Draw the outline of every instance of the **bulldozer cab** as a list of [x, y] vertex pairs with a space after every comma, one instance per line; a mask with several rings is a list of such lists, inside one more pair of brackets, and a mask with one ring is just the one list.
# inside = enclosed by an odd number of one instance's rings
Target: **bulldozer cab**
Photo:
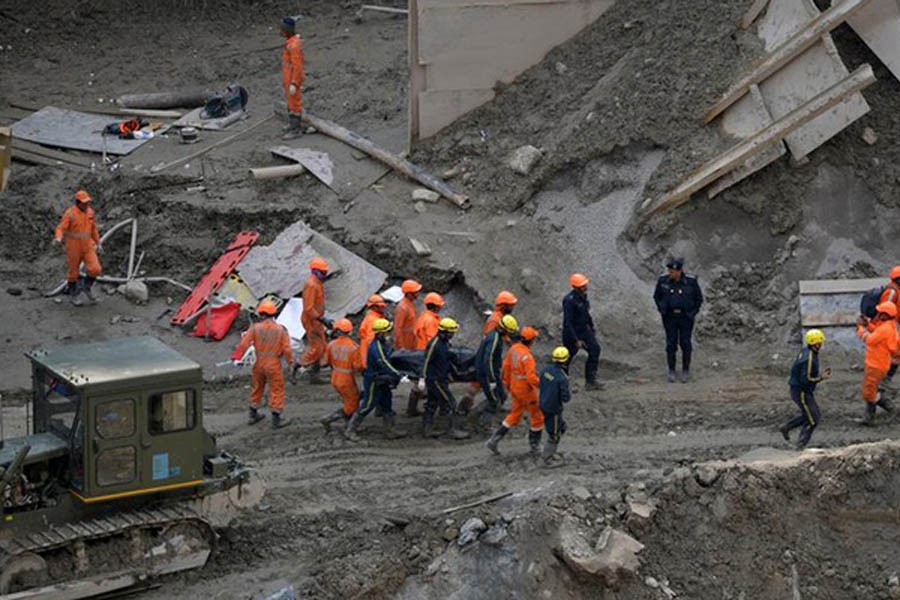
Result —
[[[52, 351], [36, 351], [29, 354], [33, 376], [33, 433], [24, 439], [32, 447], [27, 460], [67, 459], [65, 483], [76, 499], [88, 504], [194, 486], [203, 483], [203, 468], [209, 437], [202, 428], [202, 373], [199, 365], [152, 337], [144, 336], [66, 346]], [[15, 453], [15, 445], [7, 444], [3, 452]]]

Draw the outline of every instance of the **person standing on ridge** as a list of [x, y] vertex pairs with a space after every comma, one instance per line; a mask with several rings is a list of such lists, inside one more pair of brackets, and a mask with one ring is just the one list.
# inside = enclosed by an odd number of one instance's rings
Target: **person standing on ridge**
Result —
[[563, 312], [563, 343], [569, 351], [571, 363], [580, 349], [585, 349], [588, 355], [585, 367], [586, 390], [598, 390], [604, 388], [597, 378], [601, 348], [596, 336], [596, 331], [590, 311], [590, 303], [587, 296], [589, 280], [586, 276], [580, 273], [575, 273], [570, 276], [570, 285], [572, 289], [565, 297], [562, 304]]
[[666, 336], [666, 351], [668, 371], [668, 382], [676, 382], [676, 353], [679, 346], [682, 352], [682, 363], [681, 382], [685, 383], [689, 382], [692, 353], [692, 335], [695, 319], [703, 303], [703, 295], [696, 277], [683, 272], [684, 259], [670, 257], [666, 262], [667, 273], [658, 278], [653, 297], [662, 320]]
[[78, 287], [80, 276], [80, 265], [84, 264], [86, 275], [82, 290], [90, 303], [96, 303], [97, 299], [92, 290], [95, 280], [103, 272], [97, 254], [103, 251], [97, 226], [95, 211], [91, 208], [92, 198], [85, 190], [78, 190], [74, 196], [74, 204], [65, 211], [55, 231], [54, 243], [64, 245], [68, 269], [66, 277], [67, 281], [66, 292], [72, 305], [78, 306], [82, 304]]
[[282, 50], [282, 84], [287, 104], [288, 116], [288, 124], [284, 131], [283, 139], [294, 139], [300, 136], [302, 131], [302, 86], [305, 75], [302, 39], [296, 31], [296, 17], [287, 16], [282, 19], [281, 28], [281, 34], [285, 39]]
[[819, 353], [825, 342], [824, 332], [818, 329], [811, 329], [805, 333], [806, 346], [798, 355], [793, 364], [790, 372], [789, 387], [792, 401], [797, 405], [799, 412], [796, 416], [783, 425], [779, 430], [786, 442], [790, 440], [790, 431], [796, 428], [802, 428], [796, 446], [799, 451], [807, 446], [814, 430], [818, 425], [821, 419], [821, 413], [815, 397], [815, 391], [817, 384], [831, 377], [831, 368], [820, 371], [819, 360]]

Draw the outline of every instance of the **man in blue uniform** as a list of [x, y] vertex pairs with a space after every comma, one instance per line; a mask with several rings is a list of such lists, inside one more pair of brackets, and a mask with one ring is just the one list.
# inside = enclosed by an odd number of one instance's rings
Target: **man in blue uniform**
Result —
[[703, 298], [697, 278], [683, 272], [684, 258], [669, 258], [666, 264], [668, 273], [659, 277], [654, 293], [654, 300], [661, 316], [666, 334], [666, 350], [669, 382], [676, 382], [676, 353], [679, 346], [682, 352], [682, 366], [681, 381], [686, 384], [689, 380], [692, 351], [692, 333], [696, 316], [702, 306]]
[[568, 378], [567, 366], [571, 356], [567, 348], [561, 346], [554, 349], [551, 357], [552, 363], [544, 368], [540, 376], [539, 393], [540, 408], [544, 415], [544, 428], [548, 437], [548, 441], [544, 446], [543, 459], [545, 464], [551, 463], [554, 459], [556, 450], [562, 435], [566, 430], [566, 424], [563, 418], [564, 405], [569, 401], [571, 396]]
[[818, 329], [808, 330], [805, 336], [806, 346], [799, 354], [792, 365], [789, 382], [791, 398], [800, 410], [798, 414], [779, 429], [786, 442], [790, 440], [789, 431], [799, 427], [801, 431], [796, 446], [798, 450], [802, 450], [809, 443], [812, 433], [821, 420], [821, 414], [814, 395], [815, 389], [818, 383], [831, 378], [831, 369], [829, 368], [820, 373], [819, 360], [819, 353], [825, 341], [825, 333]]
[[364, 418], [377, 407], [381, 409], [385, 427], [386, 436], [390, 439], [405, 437], [406, 431], [395, 429], [395, 414], [392, 407], [392, 389], [400, 383], [409, 381], [408, 377], [396, 369], [391, 362], [392, 349], [387, 335], [392, 329], [392, 323], [386, 319], [381, 318], [374, 320], [373, 327], [374, 338], [368, 348], [366, 366], [363, 377], [363, 398], [357, 410], [349, 421], [346, 430], [346, 437], [353, 441], [359, 441], [358, 430]]
[[585, 370], [586, 389], [595, 390], [603, 388], [602, 384], [596, 380], [601, 348], [597, 340], [595, 327], [590, 311], [590, 303], [587, 296], [589, 279], [581, 273], [575, 273], [570, 276], [570, 284], [573, 289], [563, 300], [563, 343], [570, 352], [570, 362], [581, 348], [585, 349], [588, 354]]
[[517, 320], [510, 314], [505, 314], [500, 319], [497, 327], [484, 336], [475, 357], [476, 373], [477, 380], [485, 396], [485, 400], [476, 411], [479, 416], [479, 421], [482, 426], [490, 427], [498, 409], [506, 400], [506, 391], [502, 382], [502, 364], [504, 353], [504, 347], [511, 342], [511, 336], [517, 334], [519, 329]]
[[[454, 439], [466, 439], [470, 435], [466, 432], [455, 428], [457, 403], [449, 386], [451, 374], [454, 370], [450, 352], [450, 341], [460, 327], [453, 318], [442, 318], [439, 322], [437, 334], [426, 345], [422, 375], [425, 380], [426, 390], [426, 399], [423, 415], [423, 437], [439, 437], [445, 433]], [[434, 418], [438, 409], [448, 414], [447, 432], [434, 432]]]

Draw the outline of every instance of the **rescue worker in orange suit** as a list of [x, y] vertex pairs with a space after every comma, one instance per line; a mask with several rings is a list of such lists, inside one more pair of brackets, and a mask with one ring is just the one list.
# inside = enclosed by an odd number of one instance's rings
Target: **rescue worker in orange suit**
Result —
[[876, 308], [876, 315], [871, 321], [861, 316], [857, 322], [857, 334], [866, 345], [866, 349], [862, 396], [866, 403], [866, 408], [861, 425], [871, 425], [878, 405], [888, 412], [893, 411], [893, 404], [886, 398], [882, 397], [879, 386], [893, 364], [897, 361], [900, 354], [900, 336], [897, 329], [897, 306], [889, 302], [879, 304]]
[[666, 335], [666, 350], [668, 371], [667, 376], [669, 383], [676, 381], [676, 356], [678, 345], [682, 351], [682, 365], [681, 382], [685, 383], [689, 382], [692, 353], [692, 335], [695, 318], [703, 303], [702, 291], [696, 278], [683, 272], [684, 259], [670, 257], [666, 264], [668, 272], [659, 277], [654, 292], [654, 300], [662, 319]]
[[320, 420], [327, 433], [331, 431], [331, 424], [337, 421], [343, 421], [344, 428], [359, 406], [360, 394], [356, 380], [356, 373], [361, 372], [361, 361], [359, 353], [359, 346], [351, 337], [353, 326], [349, 319], [343, 318], [334, 322], [334, 338], [327, 346], [325, 357], [326, 362], [331, 368], [331, 384], [342, 400], [342, 406]]
[[818, 329], [811, 329], [805, 333], [806, 346], [795, 359], [790, 372], [789, 386], [792, 401], [796, 404], [799, 410], [798, 414], [778, 429], [786, 441], [790, 441], [790, 431], [799, 427], [801, 431], [796, 446], [798, 450], [802, 450], [809, 443], [811, 436], [821, 419], [821, 413], [815, 397], [815, 391], [817, 384], [831, 377], [831, 368], [820, 372], [819, 353], [825, 342], [825, 335], [823, 331]]
[[325, 383], [319, 376], [327, 345], [326, 327], [332, 327], [332, 322], [325, 317], [325, 297], [324, 282], [327, 278], [329, 265], [322, 257], [316, 257], [309, 262], [310, 273], [302, 293], [303, 307], [301, 315], [301, 322], [306, 334], [306, 350], [302, 356], [299, 365], [301, 371], [309, 370], [310, 383], [318, 384]]
[[565, 297], [562, 304], [563, 312], [563, 343], [569, 351], [572, 360], [580, 349], [585, 349], [588, 355], [585, 367], [585, 373], [586, 389], [598, 390], [604, 387], [597, 380], [597, 373], [601, 351], [601, 347], [597, 340], [595, 327], [590, 311], [590, 303], [587, 296], [589, 280], [586, 276], [580, 273], [570, 275], [570, 285], [572, 289]]
[[102, 251], [99, 233], [97, 228], [95, 211], [91, 208], [92, 198], [85, 190], [78, 190], [74, 197], [75, 202], [64, 213], [55, 231], [54, 243], [65, 244], [66, 259], [68, 267], [66, 292], [71, 303], [76, 306], [82, 305], [78, 287], [80, 275], [79, 269], [83, 262], [86, 274], [83, 287], [83, 293], [91, 303], [96, 303], [97, 299], [92, 290], [93, 284], [102, 271], [97, 254]]
[[409, 383], [409, 377], [394, 367], [391, 361], [392, 352], [389, 334], [392, 328], [391, 321], [379, 317], [372, 325], [374, 338], [369, 346], [366, 366], [363, 378], [363, 396], [361, 404], [348, 423], [345, 436], [352, 441], [359, 441], [358, 430], [365, 417], [377, 407], [381, 409], [385, 427], [385, 435], [390, 439], [405, 437], [407, 432], [395, 428], [395, 414], [392, 408], [392, 389], [401, 383]]
[[[503, 290], [497, 294], [494, 305], [494, 309], [486, 320], [482, 330], [482, 339], [499, 327], [500, 321], [504, 315], [511, 315], [518, 300], [516, 296], [507, 290]], [[464, 396], [459, 406], [459, 412], [463, 415], [467, 414], [474, 402], [475, 397], [481, 388], [481, 383], [476, 381], [471, 384], [469, 389]], [[489, 402], [490, 400], [486, 391], [486, 397]]]
[[511, 336], [518, 334], [519, 328], [517, 320], [509, 313], [500, 318], [500, 326], [487, 333], [480, 344], [475, 356], [476, 376], [486, 400], [476, 408], [481, 426], [492, 426], [496, 414], [500, 406], [505, 402], [506, 394], [502, 379], [502, 367], [505, 346], [511, 344]]
[[[414, 280], [409, 279], [402, 282], [401, 289], [404, 295], [395, 311], [394, 348], [398, 350], [416, 350], [416, 342], [415, 327], [417, 319], [417, 311], [415, 303], [422, 289], [422, 284]], [[406, 416], [411, 417], [419, 416], [418, 403], [423, 396], [422, 392], [414, 387], [409, 394]]]
[[365, 305], [368, 309], [360, 326], [360, 347], [361, 365], [364, 369], [367, 365], [368, 351], [369, 347], [375, 336], [373, 328], [375, 321], [379, 319], [386, 319], [387, 304], [382, 296], [378, 294], [372, 294], [368, 299]]
[[440, 318], [440, 312], [443, 307], [445, 302], [441, 295], [434, 292], [431, 292], [425, 296], [424, 302], [426, 310], [421, 313], [417, 320], [415, 330], [417, 350], [425, 350], [427, 343], [438, 333]]
[[510, 429], [518, 425], [524, 412], [528, 412], [530, 424], [529, 443], [531, 454], [536, 457], [540, 452], [540, 445], [544, 421], [544, 417], [539, 405], [539, 379], [531, 346], [539, 334], [533, 327], [526, 327], [521, 330], [520, 339], [512, 344], [504, 359], [502, 371], [502, 379], [511, 396], [511, 410], [486, 443], [486, 447], [495, 454], [499, 454], [499, 443]]
[[[891, 281], [885, 286], [878, 303], [890, 302], [896, 305], [900, 312], [900, 264], [892, 268], [889, 275]], [[890, 368], [886, 377], [887, 381], [892, 381], [899, 365], [895, 363]]]
[[272, 428], [284, 427], [290, 420], [282, 417], [285, 403], [284, 374], [282, 368], [282, 359], [290, 366], [293, 362], [293, 357], [288, 330], [274, 320], [277, 310], [275, 304], [270, 301], [262, 301], [256, 309], [262, 320], [254, 324], [244, 333], [235, 351], [235, 355], [241, 356], [253, 345], [257, 357], [252, 369], [251, 384], [251, 394], [249, 414], [249, 424], [253, 425], [264, 418], [259, 411], [266, 384], [269, 388], [269, 406], [272, 417]]
[[292, 17], [283, 17], [281, 28], [281, 34], [285, 39], [282, 51], [282, 82], [287, 104], [289, 122], [283, 135], [283, 139], [293, 139], [301, 136], [302, 122], [302, 85], [305, 78], [302, 39], [296, 31], [296, 19]]
[[[455, 371], [450, 352], [452, 338], [459, 330], [459, 324], [453, 318], [442, 318], [439, 323], [439, 332], [427, 343], [421, 378], [425, 380], [427, 399], [423, 416], [423, 437], [439, 437], [446, 433], [453, 439], [459, 440], [468, 438], [470, 434], [455, 427], [456, 401], [449, 386], [450, 379]], [[439, 406], [448, 416], [447, 431], [434, 431], [435, 414]]]

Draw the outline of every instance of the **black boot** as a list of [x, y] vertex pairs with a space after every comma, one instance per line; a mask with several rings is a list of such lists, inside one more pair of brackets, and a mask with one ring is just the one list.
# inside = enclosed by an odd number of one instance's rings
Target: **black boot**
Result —
[[260, 414], [257, 408], [253, 406], [250, 406], [249, 411], [248, 424], [253, 425], [264, 419], [264, 416]]
[[676, 373], [674, 369], [669, 369], [667, 373], [667, 379], [669, 383], [673, 383], [676, 382]]
[[457, 417], [452, 414], [449, 418], [448, 429], [449, 436], [454, 440], [462, 440], [470, 438], [470, 433], [464, 430], [456, 428], [455, 424]]
[[288, 126], [281, 139], [287, 140], [296, 139], [302, 135], [302, 120], [301, 115], [289, 114], [288, 117]]
[[876, 404], [884, 410], [889, 413], [893, 411], [894, 407], [892, 402], [882, 394]]
[[502, 422], [501, 424], [494, 432], [485, 445], [492, 453], [500, 455], [498, 446], [500, 442], [509, 430]]
[[86, 277], [84, 281], [84, 287], [83, 292], [86, 297], [91, 304], [96, 304], [98, 301], [97, 297], [93, 294], [92, 289], [96, 279], [92, 277]]
[[72, 305], [77, 306], [81, 306], [82, 302], [79, 297], [80, 295], [79, 288], [79, 284], [77, 280], [73, 282], [67, 282], [66, 293], [69, 297], [69, 301]]
[[314, 364], [309, 369], [309, 383], [313, 385], [322, 385], [328, 383], [321, 375], [321, 368], [319, 364]]
[[779, 431], [786, 442], [790, 442], [790, 438], [789, 431], [790, 433], [790, 428], [788, 424], [787, 424], [780, 426]]
[[407, 433], [405, 430], [396, 428], [395, 423], [395, 415], [392, 414], [384, 416], [383, 421], [384, 419], [385, 434], [388, 439], [398, 439], [406, 437]]
[[544, 447], [542, 458], [545, 465], [557, 464], [561, 461], [561, 457], [555, 453], [559, 442], [554, 442], [548, 439]]
[[408, 399], [408, 407], [406, 413], [406, 417], [416, 417], [421, 415], [421, 413], [418, 409], [418, 403], [421, 398], [421, 392], [415, 389], [410, 391]]
[[337, 421], [345, 420], [346, 416], [344, 414], [343, 409], [340, 408], [320, 419], [320, 423], [322, 424], [324, 428], [326, 433], [330, 433], [332, 428], [331, 424]]
[[690, 380], [690, 371], [687, 369], [683, 369], [681, 375], [681, 382], [684, 383], [688, 383]]
[[876, 404], [866, 402], [865, 411], [862, 418], [859, 423], [860, 425], [865, 426], [872, 426], [875, 415], [876, 409]]
[[349, 420], [344, 434], [346, 438], [357, 443], [360, 439], [358, 433], [358, 429], [362, 421], [362, 418], [357, 411]]
[[542, 430], [535, 431], [531, 430], [533, 431], [529, 431], [529, 441], [530, 451], [532, 456], [536, 457], [540, 455], [541, 449], [541, 444]]
[[282, 428], [286, 426], [290, 423], [290, 419], [286, 418], [282, 418], [281, 413], [273, 411], [272, 414], [272, 429], [278, 429]]

